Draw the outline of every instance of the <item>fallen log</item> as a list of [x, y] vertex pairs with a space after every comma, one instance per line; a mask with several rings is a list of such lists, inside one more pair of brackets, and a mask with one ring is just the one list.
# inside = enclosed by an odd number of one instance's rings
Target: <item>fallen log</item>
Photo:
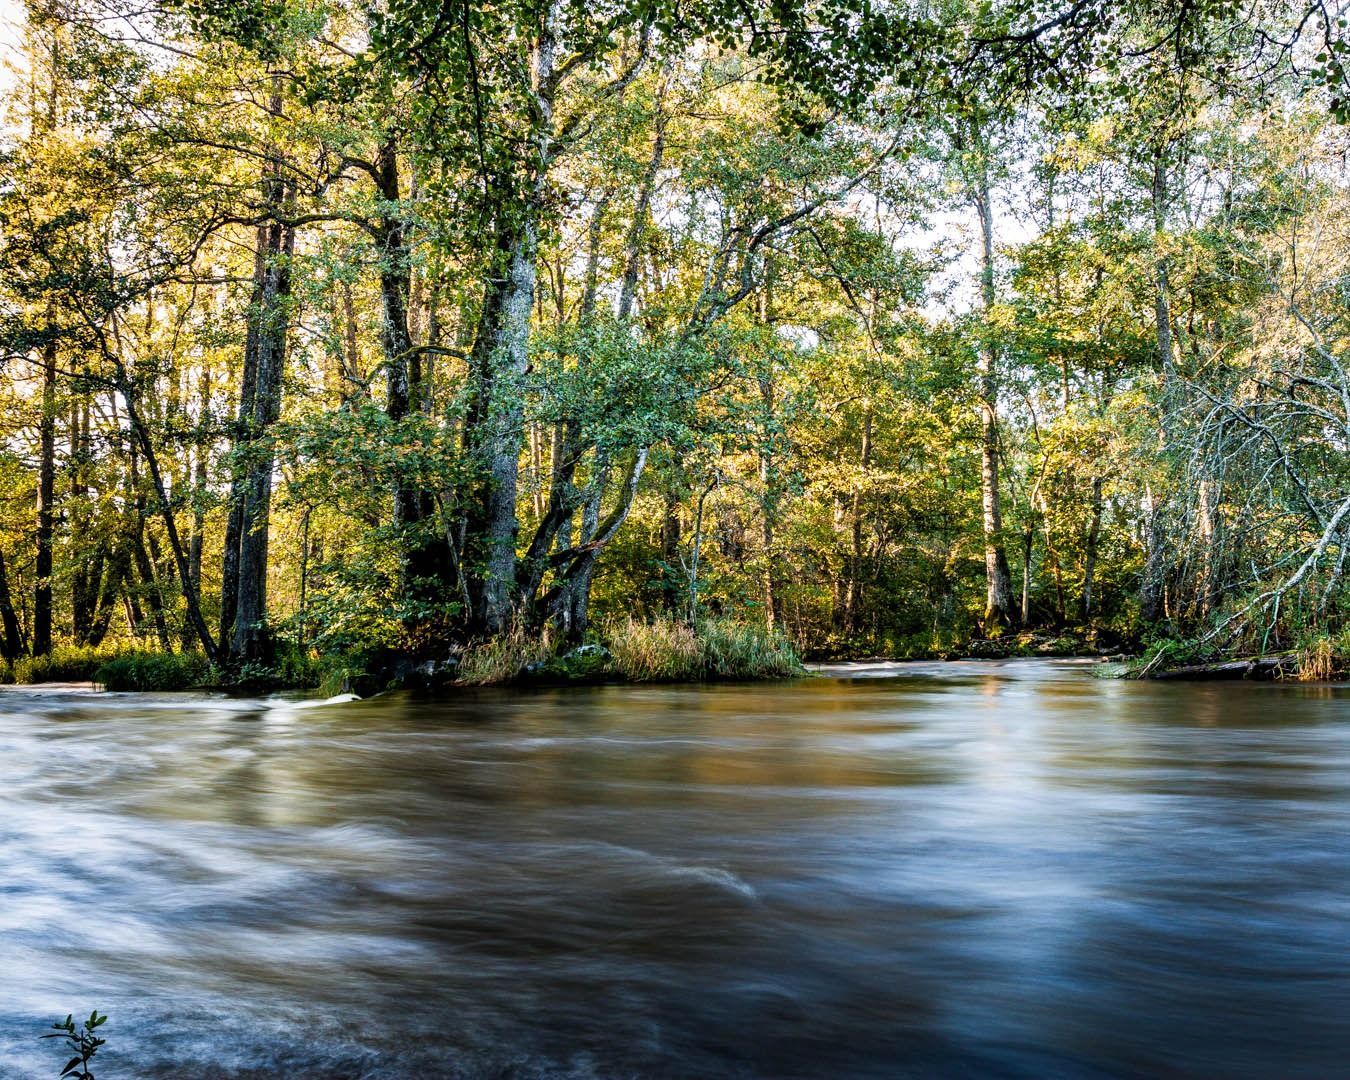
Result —
[[1296, 658], [1289, 655], [1272, 656], [1187, 665], [1161, 670], [1147, 676], [1156, 680], [1247, 680], [1264, 681], [1293, 676], [1297, 670]]

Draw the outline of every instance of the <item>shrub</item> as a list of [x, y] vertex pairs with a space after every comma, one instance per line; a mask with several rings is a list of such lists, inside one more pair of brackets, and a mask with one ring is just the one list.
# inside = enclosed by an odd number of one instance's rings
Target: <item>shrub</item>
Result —
[[195, 653], [172, 653], [139, 651], [123, 654], [105, 662], [94, 672], [93, 679], [111, 691], [164, 691], [183, 690], [200, 685], [208, 680], [211, 668], [203, 655]]
[[49, 654], [19, 658], [13, 662], [13, 681], [23, 684], [53, 682], [93, 681], [99, 668], [116, 656], [116, 650], [104, 647], [76, 646], [58, 646]]
[[330, 665], [322, 658], [314, 656], [310, 652], [292, 644], [288, 643], [277, 647], [273, 667], [277, 681], [287, 688], [310, 689], [322, 686], [327, 676]]
[[1143, 655], [1137, 660], [1131, 662], [1129, 677], [1140, 678], [1148, 677], [1156, 671], [1206, 662], [1212, 658], [1212, 652], [1204, 650], [1194, 641], [1158, 638], [1147, 643]]

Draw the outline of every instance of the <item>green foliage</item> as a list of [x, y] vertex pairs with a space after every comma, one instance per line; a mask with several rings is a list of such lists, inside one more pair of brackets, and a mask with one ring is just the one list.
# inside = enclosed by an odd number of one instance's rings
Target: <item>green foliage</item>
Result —
[[762, 627], [720, 619], [708, 619], [698, 623], [697, 634], [702, 654], [702, 677], [708, 679], [756, 679], [787, 678], [803, 674], [803, 668], [795, 650], [784, 634], [766, 631]]
[[263, 690], [278, 689], [310, 689], [322, 686], [329, 677], [332, 660], [288, 642], [277, 642], [269, 662], [245, 663], [229, 675], [228, 684], [243, 689]]
[[[86, 645], [0, 666], [3, 679], [90, 679], [143, 688], [183, 684], [200, 661], [168, 655], [202, 637], [187, 617], [196, 591], [208, 625], [223, 613], [227, 519], [245, 504], [271, 546], [248, 570], [268, 631], [305, 648], [249, 647], [236, 685], [380, 689], [470, 643], [459, 679], [732, 677], [791, 669], [787, 645], [743, 629], [769, 622], [810, 655], [948, 656], [1026, 624], [1049, 637], [1034, 646], [1002, 636], [990, 650], [1053, 650], [1068, 626], [1139, 635], [1145, 580], [1167, 596], [1166, 632], [1180, 640], [1240, 616], [1249, 642], [1291, 647], [1310, 624], [1334, 637], [1350, 609], [1339, 503], [1350, 482], [1344, 446], [1350, 257], [1342, 140], [1326, 116], [1346, 113], [1344, 25], [1273, 5], [943, 0], [937, 4], [786, 0], [763, 11], [735, 0], [342, 4], [293, 0], [175, 0], [139, 11], [72, 0], [26, 7], [25, 74], [0, 146], [0, 408], [15, 421], [0, 463], [0, 653], [19, 657], [33, 642], [36, 601], [50, 589], [57, 635]], [[594, 571], [593, 614], [615, 634], [615, 655], [557, 652], [534, 631], [483, 641], [487, 626], [579, 625], [555, 603]], [[1028, 605], [997, 625], [985, 615], [986, 547], [1000, 546]], [[985, 537], [982, 487], [997, 465], [1003, 535]], [[280, 378], [243, 416], [265, 350]], [[961, 234], [977, 205], [999, 208], [991, 237]], [[275, 479], [275, 492], [240, 493], [245, 470]], [[39, 472], [56, 485], [36, 538]], [[1313, 643], [1307, 664], [1320, 671], [1337, 646]], [[986, 407], [998, 447], [981, 453]], [[987, 240], [989, 272], [969, 281]]]
[[355, 693], [363, 697], [388, 689], [389, 679], [381, 676], [382, 663], [378, 650], [353, 648], [343, 652], [320, 655], [317, 661], [318, 671], [317, 689], [328, 698], [343, 693]]
[[1148, 642], [1141, 656], [1129, 664], [1129, 674], [1134, 677], [1141, 677], [1162, 670], [1207, 662], [1215, 658], [1215, 650], [1194, 640], [1182, 640], [1163, 637]]
[[118, 650], [107, 647], [73, 646], [57, 646], [50, 654], [16, 659], [12, 665], [13, 681], [22, 684], [57, 682], [78, 682], [97, 681], [96, 674], [101, 667], [118, 656]]
[[204, 656], [198, 653], [162, 653], [137, 651], [118, 655], [99, 666], [94, 673], [93, 679], [108, 691], [170, 691], [183, 690], [202, 685], [210, 680], [212, 669]]
[[536, 682], [586, 682], [611, 678], [635, 682], [663, 682], [787, 678], [802, 674], [803, 669], [795, 651], [784, 635], [725, 619], [702, 619], [696, 628], [672, 618], [641, 620], [629, 618], [608, 622], [601, 634], [602, 642], [589, 643], [560, 654], [553, 633], [517, 629], [505, 635], [470, 645], [460, 657], [455, 681], [461, 685], [498, 685], [526, 679]]
[[95, 1033], [109, 1018], [105, 1015], [101, 1015], [95, 1010], [78, 1028], [71, 1013], [62, 1021], [58, 1021], [52, 1025], [53, 1031], [39, 1038], [61, 1039], [65, 1049], [73, 1054], [58, 1076], [63, 1078], [68, 1077], [72, 1080], [95, 1080], [94, 1075], [89, 1069], [89, 1063], [101, 1046], [107, 1042]]

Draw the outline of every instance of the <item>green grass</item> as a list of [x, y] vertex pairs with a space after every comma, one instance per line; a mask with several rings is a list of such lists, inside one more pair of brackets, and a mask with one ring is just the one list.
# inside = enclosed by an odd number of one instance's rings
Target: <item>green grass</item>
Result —
[[196, 653], [172, 653], [137, 651], [116, 656], [99, 667], [92, 677], [108, 691], [164, 691], [183, 690], [202, 685], [211, 679], [212, 669], [204, 656]]
[[97, 670], [118, 655], [118, 650], [110, 647], [58, 646], [50, 654], [18, 658], [6, 667], [4, 681], [25, 684], [55, 682], [78, 682], [93, 681]]
[[213, 673], [204, 656], [196, 653], [170, 653], [142, 650], [123, 650], [115, 647], [59, 646], [48, 654], [21, 658], [0, 664], [0, 683], [36, 684], [58, 682], [95, 682], [111, 690], [179, 690], [210, 682]]

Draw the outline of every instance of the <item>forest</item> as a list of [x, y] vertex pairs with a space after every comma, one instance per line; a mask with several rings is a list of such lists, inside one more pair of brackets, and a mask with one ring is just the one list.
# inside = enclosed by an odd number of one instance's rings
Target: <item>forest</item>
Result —
[[567, 656], [624, 653], [637, 673], [782, 671], [804, 657], [996, 655], [1028, 648], [1144, 654], [1148, 668], [1199, 658], [1297, 653], [1301, 672], [1330, 674], [1350, 655], [1345, 557], [1350, 533], [1350, 248], [1346, 18], [1328, 0], [776, 0], [377, 0], [26, 0], [11, 23], [0, 166], [0, 645], [8, 678], [60, 677], [123, 657], [137, 686], [174, 664], [197, 680], [306, 683], [324, 672], [438, 671], [454, 657], [481, 682]]

